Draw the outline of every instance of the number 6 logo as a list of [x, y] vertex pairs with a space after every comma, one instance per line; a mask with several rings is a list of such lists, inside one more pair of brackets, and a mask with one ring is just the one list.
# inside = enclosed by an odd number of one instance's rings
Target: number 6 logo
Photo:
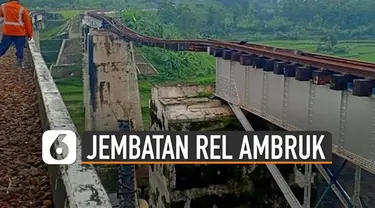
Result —
[[72, 164], [76, 161], [77, 153], [77, 138], [75, 132], [68, 130], [49, 130], [43, 133], [42, 140], [42, 157], [43, 161], [47, 164]]

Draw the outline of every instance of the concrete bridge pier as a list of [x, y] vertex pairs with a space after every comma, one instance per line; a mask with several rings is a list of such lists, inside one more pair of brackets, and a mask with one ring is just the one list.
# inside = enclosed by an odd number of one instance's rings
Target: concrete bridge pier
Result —
[[40, 30], [44, 30], [45, 28], [45, 21], [37, 21], [36, 25], [37, 23], [37, 28]]
[[45, 13], [36, 13], [31, 15], [31, 19], [35, 29], [38, 30], [44, 30], [46, 28], [45, 24], [46, 18]]
[[[124, 41], [119, 37], [109, 31], [95, 30], [91, 30], [87, 36], [87, 41], [83, 72], [84, 82], [85, 125], [86, 130], [105, 131], [118, 131], [118, 120], [127, 121], [132, 124], [132, 130], [143, 130], [140, 101], [136, 71], [132, 49], [132, 44]], [[117, 191], [117, 177], [118, 165], [99, 165], [95, 167], [108, 194], [113, 196]]]
[[117, 120], [129, 120], [133, 125], [133, 130], [143, 130], [143, 126], [142, 122], [139, 91], [131, 43], [124, 42], [121, 38], [108, 31], [103, 31], [93, 30], [88, 36], [88, 44], [86, 58], [86, 66], [87, 70], [84, 70], [84, 77], [88, 77], [84, 84], [88, 89], [85, 102], [87, 104], [86, 117], [90, 118], [86, 126], [86, 130], [118, 131]]
[[34, 48], [38, 51], [36, 52], [40, 52], [40, 44], [39, 31], [37, 30], [33, 32], [33, 38], [35, 43], [35, 47], [37, 48]]

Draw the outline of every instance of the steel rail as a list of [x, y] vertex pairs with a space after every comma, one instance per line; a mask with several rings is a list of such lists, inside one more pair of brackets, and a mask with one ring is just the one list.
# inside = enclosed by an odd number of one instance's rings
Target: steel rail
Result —
[[200, 40], [188, 39], [184, 40], [166, 39], [151, 37], [137, 33], [124, 25], [117, 20], [107, 16], [94, 12], [88, 12], [88, 15], [101, 20], [112, 27], [116, 26], [117, 28], [113, 31], [123, 37], [139, 43], [148, 44], [187, 44], [188, 49], [199, 48], [204, 49], [208, 47], [215, 47], [233, 50], [253, 54], [260, 56], [268, 57], [282, 61], [302, 64], [318, 68], [322, 68], [334, 71], [340, 73], [351, 74], [364, 77], [375, 78], [375, 67], [369, 63], [363, 64], [354, 63], [351, 61], [327, 57], [322, 58], [322, 56], [304, 56], [284, 51], [271, 50], [266, 46], [243, 45], [237, 43], [214, 40]]
[[[283, 52], [288, 53], [292, 53], [292, 54], [296, 51], [301, 51], [300, 55], [305, 56], [311, 57], [328, 60], [344, 63], [349, 64], [354, 64], [359, 66], [370, 67], [375, 68], [375, 63], [368, 62], [352, 59], [345, 58], [334, 56], [324, 54], [320, 54], [311, 52], [307, 52], [302, 50], [294, 49], [290, 49], [279, 47], [274, 47], [269, 45], [265, 45], [253, 43], [246, 43], [242, 45], [259, 48], [261, 48], [273, 51]], [[232, 41], [230, 42], [234, 43], [241, 44], [240, 43]]]
[[344, 63], [353, 64], [360, 66], [370, 67], [375, 68], [375, 63], [366, 62], [358, 60], [345, 58], [340, 58], [333, 56], [318, 54], [317, 53], [303, 52], [303, 55], [309, 56], [321, 59], [330, 60], [336, 61]]

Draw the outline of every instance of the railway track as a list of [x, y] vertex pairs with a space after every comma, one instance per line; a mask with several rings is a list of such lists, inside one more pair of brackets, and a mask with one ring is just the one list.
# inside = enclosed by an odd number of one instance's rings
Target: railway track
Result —
[[242, 54], [249, 55], [264, 61], [277, 62], [283, 62], [294, 63], [311, 67], [318, 69], [324, 69], [340, 73], [349, 74], [361, 77], [371, 78], [375, 78], [375, 63], [366, 62], [318, 54], [314, 53], [302, 52], [295, 54], [293, 50], [273, 47], [264, 45], [249, 43], [242, 44], [234, 42], [228, 42], [216, 40], [183, 40], [163, 39], [140, 34], [132, 30], [124, 25], [116, 19], [95, 12], [88, 12], [88, 15], [95, 18], [103, 21], [103, 25], [128, 41], [132, 41], [138, 44], [156, 47], [160, 47], [174, 50], [207, 51], [207, 47], [214, 48], [218, 48], [224, 50], [229, 50]]
[[349, 59], [332, 56], [315, 53], [302, 51], [295, 50], [277, 47], [273, 47], [271, 46], [258, 44], [250, 43], [243, 44], [252, 47], [262, 48], [273, 51], [278, 51], [292, 54], [296, 52], [300, 52], [299, 55], [316, 58], [326, 60], [334, 61], [347, 64], [354, 64], [360, 66], [367, 67], [371, 67], [375, 69], [375, 63], [366, 62], [358, 60], [353, 59]]
[[295, 54], [293, 50], [286, 49], [250, 43], [241, 44], [237, 42], [228, 42], [216, 40], [185, 40], [163, 39], [140, 34], [132, 30], [124, 25], [116, 19], [93, 11], [88, 13], [89, 16], [103, 21], [103, 26], [121, 36], [128, 41], [132, 41], [138, 44], [175, 50], [202, 51], [207, 51], [207, 48], [213, 48], [221, 50], [227, 50], [257, 59], [266, 62], [284, 62], [311, 67], [314, 69], [323, 69], [339, 73], [349, 74], [366, 78], [375, 78], [375, 63], [366, 62], [330, 56], [313, 53], [303, 52]]

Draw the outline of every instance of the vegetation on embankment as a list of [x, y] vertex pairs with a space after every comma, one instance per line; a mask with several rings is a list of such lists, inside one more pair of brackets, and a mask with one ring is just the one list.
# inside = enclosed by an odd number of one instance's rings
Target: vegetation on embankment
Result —
[[72, 18], [82, 12], [82, 10], [60, 10], [62, 11], [57, 11], [51, 12], [60, 16], [61, 16], [61, 19], [49, 21], [48, 20], [46, 25], [47, 29], [40, 31], [40, 39], [42, 40], [47, 39], [51, 39], [53, 38], [60, 33], [64, 31], [63, 30], [67, 28], [67, 25], [71, 19]]
[[[142, 45], [139, 49], [146, 58], [159, 72], [159, 74], [147, 77], [141, 76], [139, 78], [139, 86], [141, 95], [142, 111], [145, 128], [148, 128], [149, 120], [148, 100], [150, 99], [152, 85], [169, 82], [176, 83], [180, 83], [214, 84], [215, 78], [215, 60], [206, 53], [180, 52], [176, 52], [160, 48], [142, 47]], [[175, 38], [181, 38], [181, 35], [178, 29], [172, 25], [167, 25], [159, 24], [158, 17], [154, 14], [137, 10], [132, 10], [128, 9], [123, 12], [121, 17], [124, 23], [131, 28], [143, 34], [151, 35], [156, 37]]]
[[265, 40], [270, 39], [318, 39], [324, 35], [331, 35], [335, 36], [339, 39], [370, 39], [375, 37], [375, 25], [373, 21], [375, 17], [373, 10], [375, 7], [375, 1], [371, 0], [344, 0], [336, 1], [322, 0], [318, 1], [314, 0], [284, 0], [280, 1], [270, 0], [154, 0], [68, 0], [62, 1], [40, 0], [24, 0], [22, 3], [31, 8], [115, 8], [123, 9], [132, 8], [159, 9], [159, 15], [162, 23], [169, 24], [178, 22], [177, 28], [185, 34], [194, 33], [198, 34], [202, 37], [224, 36], [231, 39], [236, 35], [239, 39], [254, 40], [261, 39]]
[[107, 8], [116, 8], [120, 9], [131, 8], [158, 9], [157, 13], [159, 17], [160, 22], [164, 24], [174, 24], [184, 37], [197, 35], [202, 38], [212, 38], [237, 39], [253, 41], [276, 39], [274, 40], [287, 39], [299, 40], [302, 39], [319, 39], [323, 36], [335, 37], [337, 39], [375, 39], [375, 25], [373, 21], [375, 14], [372, 9], [375, 8], [375, 1], [371, 0], [349, 0], [333, 1], [323, 0], [319, 1], [313, 0], [285, 0], [281, 1], [269, 0], [159, 0], [70, 0], [61, 1], [41, 0], [24, 0], [22, 3], [31, 8]]
[[273, 41], [267, 40], [269, 41], [258, 41], [259, 43], [273, 46], [278, 47], [303, 50], [310, 52], [315, 52], [324, 53], [336, 56], [344, 57], [345, 58], [356, 59], [360, 60], [365, 61], [375, 62], [375, 40], [344, 40], [338, 41], [334, 46], [334, 51], [319, 51], [319, 47], [323, 45], [322, 41], [306, 40], [271, 40]]
[[[204, 53], [176, 52], [158, 48], [140, 47], [144, 56], [159, 70], [160, 74], [146, 79], [141, 77], [139, 83], [142, 101], [143, 112], [145, 116], [148, 116], [148, 99], [150, 99], [150, 91], [153, 83], [155, 84], [173, 80], [180, 83], [184, 82], [203, 83], [214, 83], [215, 77], [214, 62], [214, 58]], [[375, 41], [339, 41], [332, 39], [323, 37], [319, 40], [277, 40], [257, 41], [257, 42], [274, 46], [295, 49], [299, 49], [312, 52], [318, 52], [350, 58], [359, 59], [369, 61], [375, 61]], [[177, 21], [183, 21], [177, 18], [171, 19], [172, 23], [163, 24], [162, 18], [164, 13], [168, 14], [167, 8], [174, 11], [174, 8], [169, 7], [165, 7], [163, 12], [153, 12], [130, 9], [125, 10], [122, 14], [122, 21], [129, 27], [140, 33], [156, 37], [171, 38], [180, 38], [199, 37], [199, 34], [195, 34], [191, 31], [186, 33], [177, 26], [181, 23]], [[238, 39], [235, 35], [232, 39]]]

